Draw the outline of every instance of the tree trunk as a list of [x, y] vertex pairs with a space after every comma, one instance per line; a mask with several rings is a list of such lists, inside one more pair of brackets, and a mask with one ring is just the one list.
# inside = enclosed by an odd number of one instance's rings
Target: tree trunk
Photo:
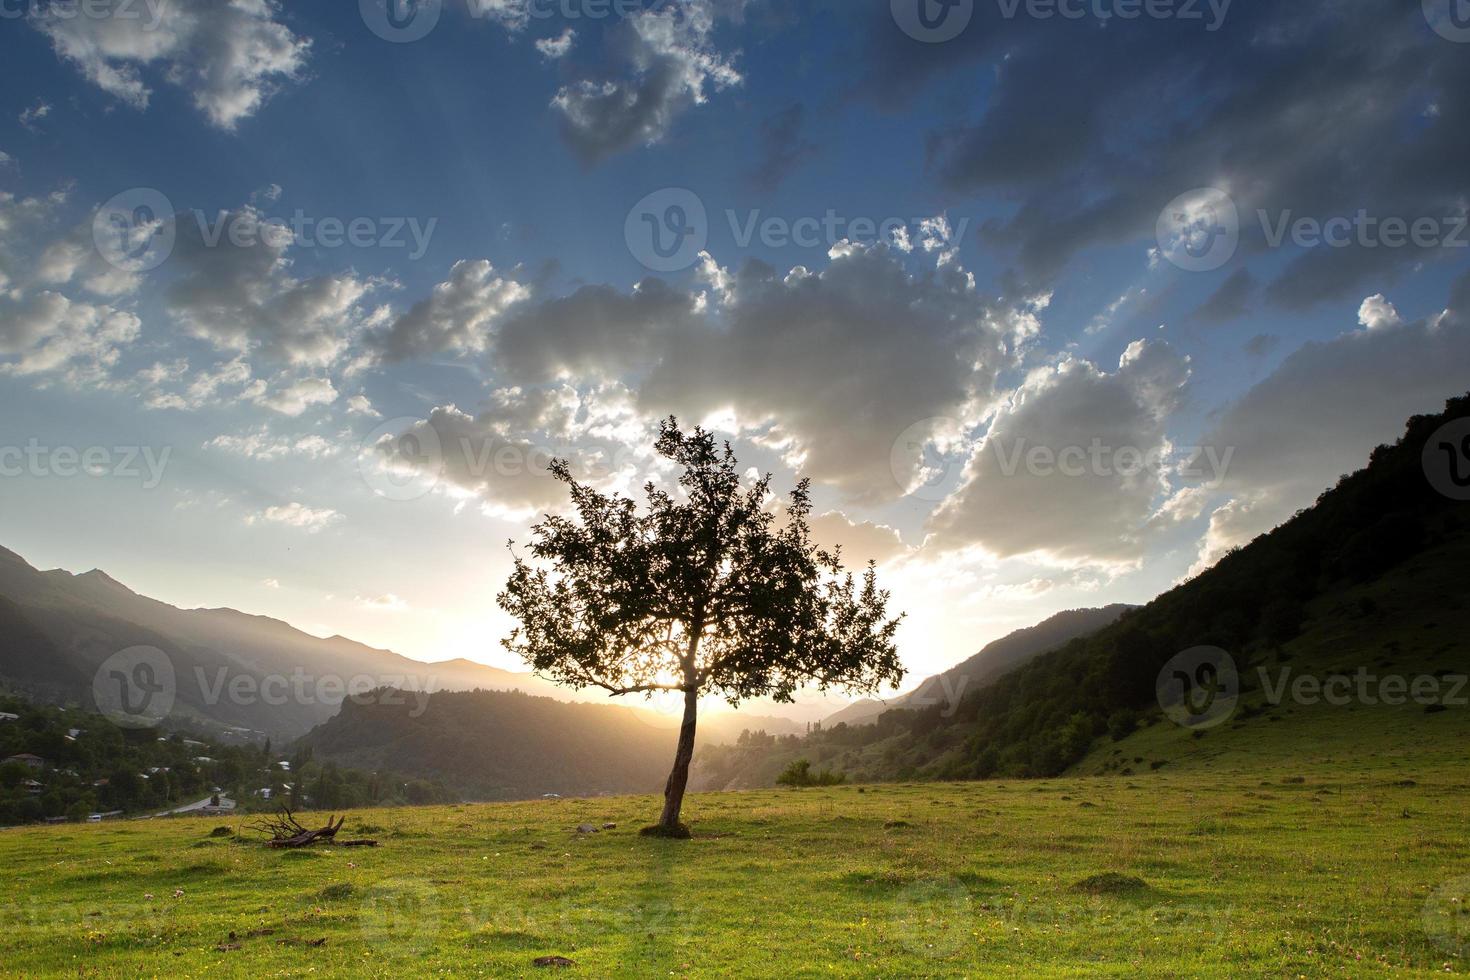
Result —
[[698, 690], [692, 688], [685, 692], [685, 708], [674, 765], [665, 789], [665, 803], [659, 825], [664, 831], [675, 831], [681, 826], [679, 818], [687, 785], [690, 766], [695, 744], [698, 698]]

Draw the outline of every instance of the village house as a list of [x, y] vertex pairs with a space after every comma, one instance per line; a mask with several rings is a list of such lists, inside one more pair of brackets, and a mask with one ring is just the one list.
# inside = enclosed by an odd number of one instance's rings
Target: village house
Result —
[[22, 753], [10, 756], [0, 761], [0, 765], [11, 763], [18, 763], [38, 771], [43, 770], [46, 766], [46, 761], [41, 757], [28, 753]]

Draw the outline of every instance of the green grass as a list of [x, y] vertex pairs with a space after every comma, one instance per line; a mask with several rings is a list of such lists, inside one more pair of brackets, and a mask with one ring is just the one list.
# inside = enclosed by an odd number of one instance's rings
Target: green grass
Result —
[[[141, 976], [532, 975], [537, 956], [567, 955], [584, 976], [1354, 976], [1461, 971], [1470, 948], [1469, 878], [1455, 892], [1436, 890], [1470, 873], [1470, 831], [1463, 805], [1467, 776], [1454, 764], [1404, 769], [1388, 767], [1341, 777], [1313, 770], [1211, 774], [1199, 770], [1009, 783], [870, 786], [697, 795], [688, 802], [693, 841], [652, 840], [637, 835], [658, 808], [649, 797], [354, 812], [343, 833], [376, 836], [380, 848], [277, 852], [244, 838], [211, 838], [217, 820], [184, 819], [28, 829], [0, 832], [6, 894], [0, 921], [0, 971], [8, 975]], [[577, 824], [612, 821], [617, 829], [578, 836]]]

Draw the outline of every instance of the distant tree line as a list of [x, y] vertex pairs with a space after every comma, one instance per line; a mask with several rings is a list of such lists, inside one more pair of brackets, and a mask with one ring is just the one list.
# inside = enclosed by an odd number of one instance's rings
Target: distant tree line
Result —
[[308, 750], [296, 753], [284, 768], [269, 744], [226, 744], [186, 733], [120, 728], [101, 715], [75, 709], [34, 704], [16, 695], [0, 695], [0, 760], [33, 756], [22, 761], [0, 762], [0, 825], [16, 825], [56, 818], [84, 820], [91, 814], [121, 811], [126, 815], [161, 812], [217, 795], [234, 799], [242, 810], [265, 810], [287, 801], [304, 808], [339, 808], [446, 801], [452, 797], [442, 785], [428, 780], [408, 780], [390, 773], [366, 772], [313, 761]]

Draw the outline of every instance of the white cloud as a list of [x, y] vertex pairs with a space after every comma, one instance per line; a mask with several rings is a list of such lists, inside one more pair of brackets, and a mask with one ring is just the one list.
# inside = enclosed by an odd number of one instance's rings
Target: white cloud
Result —
[[1370, 330], [1384, 329], [1401, 325], [1403, 321], [1393, 304], [1382, 294], [1375, 294], [1364, 299], [1359, 309], [1358, 318], [1360, 325]]
[[255, 398], [258, 403], [276, 412], [291, 417], [300, 416], [310, 407], [333, 403], [339, 395], [332, 381], [324, 378], [305, 378], [285, 382], [282, 386], [260, 392]]
[[34, 132], [40, 128], [35, 125], [38, 120], [46, 118], [51, 112], [53, 107], [43, 100], [39, 100], [35, 105], [21, 112], [18, 119], [21, 126]]
[[1366, 466], [1373, 447], [1397, 440], [1409, 416], [1442, 410], [1445, 400], [1466, 391], [1465, 365], [1470, 364], [1470, 277], [1462, 278], [1447, 310], [1435, 318], [1406, 324], [1382, 297], [1369, 297], [1359, 321], [1370, 329], [1349, 331], [1326, 343], [1308, 343], [1285, 359], [1275, 372], [1229, 406], [1203, 442], [1233, 450], [1235, 456], [1222, 489], [1230, 499], [1213, 515], [1197, 571], [1226, 551], [1281, 523], [1347, 474]]
[[380, 417], [380, 413], [373, 407], [369, 399], [364, 395], [359, 394], [350, 397], [346, 403], [347, 410], [352, 414], [370, 417]]
[[647, 479], [661, 464], [652, 457], [653, 425], [639, 416], [630, 393], [620, 385], [610, 384], [580, 392], [567, 385], [531, 389], [509, 388], [493, 391], [490, 402], [478, 416], [472, 416], [451, 405], [440, 407], [396, 437], [386, 437], [374, 450], [376, 458], [363, 461], [398, 469], [426, 471], [436, 478], [440, 489], [453, 497], [478, 499], [490, 515], [521, 518], [541, 511], [564, 508], [568, 501], [566, 488], [550, 475], [548, 468], [553, 459], [567, 459], [579, 479], [604, 488], [627, 492]]
[[64, 371], [68, 381], [74, 384], [102, 380], [118, 359], [122, 348], [136, 339], [141, 331], [141, 322], [136, 315], [107, 306], [76, 302], [56, 292], [44, 291], [18, 301], [0, 295], [0, 374], [33, 375]]
[[409, 607], [408, 603], [400, 597], [391, 593], [388, 593], [373, 597], [358, 596], [356, 600], [357, 604], [367, 610], [379, 612], [399, 612], [406, 611]]
[[446, 351], [481, 352], [486, 348], [492, 326], [511, 307], [529, 297], [530, 289], [515, 281], [498, 275], [488, 260], [461, 260], [452, 267], [449, 279], [435, 286], [431, 295], [396, 320], [386, 334], [374, 339], [388, 359], [402, 359]]
[[716, 0], [688, 0], [639, 12], [611, 30], [612, 55], [627, 72], [619, 78], [581, 79], [560, 89], [551, 104], [563, 117], [564, 133], [575, 151], [589, 163], [636, 146], [660, 142], [680, 114], [706, 101], [708, 85], [720, 90], [741, 84], [743, 80], [730, 59], [715, 49], [711, 39], [719, 17], [726, 12], [738, 13], [744, 3], [722, 4]]
[[204, 443], [203, 448], [217, 450], [261, 461], [269, 461], [290, 456], [298, 456], [310, 459], [332, 458], [342, 453], [342, 448], [319, 435], [313, 434], [297, 436], [278, 436], [271, 433], [268, 428], [262, 427], [237, 435], [221, 434]]
[[315, 534], [344, 520], [343, 515], [330, 508], [311, 508], [296, 502], [283, 505], [272, 506], [247, 518], [247, 523], [252, 524], [263, 522], [276, 523], [305, 530], [309, 533]]
[[548, 60], [558, 60], [564, 57], [570, 52], [576, 37], [576, 32], [571, 28], [566, 28], [561, 35], [555, 38], [543, 38], [535, 40], [535, 47], [540, 54]]
[[1188, 359], [1167, 344], [1136, 342], [1127, 347], [1115, 372], [1108, 373], [1085, 361], [1067, 358], [1052, 367], [1035, 371], [1000, 407], [984, 439], [966, 469], [963, 486], [929, 519], [935, 545], [944, 549], [976, 546], [997, 557], [1028, 555], [1060, 564], [1126, 565], [1142, 558], [1148, 525], [1159, 497], [1167, 491], [1172, 452], [1165, 433], [1170, 414], [1179, 403], [1190, 372]]
[[138, 110], [148, 107], [151, 91], [142, 71], [146, 68], [190, 93], [196, 107], [217, 127], [228, 130], [255, 113], [279, 86], [298, 77], [306, 64], [311, 42], [295, 34], [278, 19], [280, 8], [273, 0], [173, 0], [158, 4], [125, 3], [121, 0], [105, 0], [108, 16], [65, 16], [59, 7], [40, 6], [29, 22], [49, 38], [58, 56], [75, 65], [90, 82]]
[[[376, 284], [349, 272], [299, 280], [290, 274], [292, 262], [286, 254], [291, 244], [289, 233], [264, 223], [264, 216], [249, 206], [206, 223], [187, 215], [176, 220], [177, 236], [169, 267], [181, 272], [166, 294], [168, 312], [189, 333], [226, 350], [252, 354], [293, 365], [323, 367], [335, 362], [365, 327], [370, 314], [360, 305]], [[235, 234], [237, 226], [250, 232]]]

